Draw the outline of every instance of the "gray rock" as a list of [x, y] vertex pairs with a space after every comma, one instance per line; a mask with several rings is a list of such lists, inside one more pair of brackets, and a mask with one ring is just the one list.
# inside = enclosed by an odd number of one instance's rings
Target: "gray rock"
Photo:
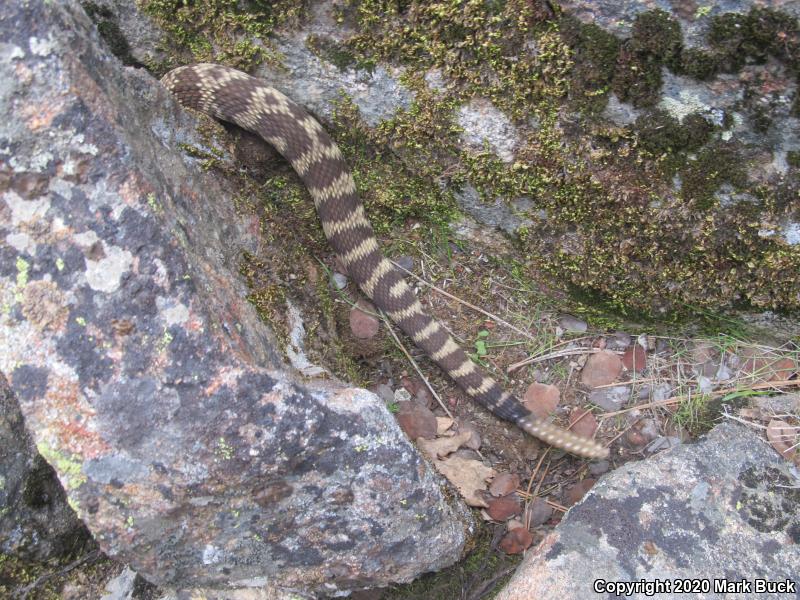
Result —
[[486, 203], [482, 200], [479, 193], [473, 186], [466, 184], [456, 191], [453, 194], [460, 207], [470, 216], [483, 225], [493, 228], [497, 228], [509, 233], [513, 233], [522, 226], [530, 225], [532, 221], [517, 214], [502, 197]]
[[632, 338], [629, 334], [622, 332], [616, 332], [606, 337], [606, 348], [610, 350], [621, 351], [627, 350], [627, 348], [632, 344]]
[[464, 130], [462, 137], [464, 143], [478, 150], [483, 150], [486, 143], [495, 152], [502, 161], [509, 163], [514, 162], [514, 149], [518, 142], [516, 129], [510, 119], [489, 101], [481, 98], [476, 98], [459, 109], [456, 118], [458, 123]]
[[[678, 579], [708, 579], [792, 581], [799, 585], [800, 559], [800, 481], [796, 472], [751, 429], [729, 421], [716, 427], [712, 432], [695, 444], [682, 446], [637, 463], [629, 463], [601, 479], [527, 558], [504, 590], [495, 597], [499, 600], [528, 600], [532, 598], [582, 599], [593, 596], [592, 587], [596, 580], [632, 582], [662, 580], [674, 583]], [[798, 597], [794, 594], [752, 594], [747, 597], [774, 598]], [[660, 598], [685, 598], [674, 591], [656, 595]], [[704, 598], [728, 598], [712, 590]], [[632, 598], [645, 598], [644, 593], [636, 593]]]
[[577, 317], [570, 315], [563, 315], [558, 318], [558, 325], [566, 331], [577, 333], [585, 333], [588, 329], [588, 324], [583, 320]]
[[134, 592], [134, 586], [137, 575], [136, 572], [126, 566], [122, 572], [107, 583], [105, 587], [105, 593], [100, 600], [131, 600]]
[[672, 436], [658, 436], [644, 448], [645, 453], [650, 454], [654, 454], [661, 451], [679, 446], [683, 443], [680, 437]]
[[334, 286], [337, 290], [341, 290], [347, 287], [348, 283], [348, 279], [347, 276], [341, 273], [335, 272], [332, 276]]
[[620, 101], [615, 93], [610, 93], [607, 104], [603, 113], [604, 117], [620, 125], [628, 125], [633, 124], [642, 113], [642, 111], [635, 109], [631, 104]]
[[460, 555], [471, 520], [464, 508], [443, 494], [438, 477], [405, 438], [381, 401], [371, 393], [331, 381], [303, 382], [283, 365], [273, 336], [246, 300], [246, 290], [237, 271], [242, 251], [254, 250], [258, 241], [234, 206], [232, 187], [222, 178], [205, 173], [196, 159], [175, 150], [179, 141], [201, 146], [195, 119], [180, 109], [149, 74], [124, 68], [106, 52], [78, 2], [33, 1], [0, 5], [0, 111], [8, 117], [0, 122], [0, 289], [0, 371], [7, 376], [33, 442], [54, 467], [70, 502], [105, 551], [155, 583], [178, 588], [257, 588], [257, 593], [288, 589], [321, 594], [404, 581], [454, 562]]
[[590, 392], [589, 398], [589, 402], [598, 406], [607, 411], [612, 412], [620, 409], [630, 400], [631, 394], [631, 390], [630, 386], [621, 385], [611, 387], [595, 389]]
[[43, 561], [64, 556], [80, 549], [82, 545], [90, 540], [90, 535], [75, 513], [68, 505], [66, 496], [52, 468], [39, 454], [31, 438], [25, 430], [21, 412], [4, 376], [0, 372], [0, 553], [13, 555], [28, 560]]

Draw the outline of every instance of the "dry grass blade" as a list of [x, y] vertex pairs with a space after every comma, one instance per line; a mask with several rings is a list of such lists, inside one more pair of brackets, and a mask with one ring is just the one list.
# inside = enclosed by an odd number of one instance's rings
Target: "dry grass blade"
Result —
[[526, 365], [557, 358], [563, 358], [569, 356], [584, 354], [592, 354], [600, 352], [602, 351], [598, 348], [576, 348], [572, 349], [567, 349], [527, 358], [511, 365], [507, 369], [507, 373]]

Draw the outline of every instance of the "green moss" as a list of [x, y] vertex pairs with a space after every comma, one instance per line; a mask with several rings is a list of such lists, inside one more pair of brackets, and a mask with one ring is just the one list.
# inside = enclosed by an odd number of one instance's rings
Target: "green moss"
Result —
[[663, 110], [656, 110], [638, 118], [633, 127], [638, 131], [640, 147], [656, 156], [669, 153], [679, 152], [686, 145], [686, 134], [679, 121]]
[[[368, 67], [382, 61], [406, 65], [403, 83], [414, 92], [417, 101], [374, 129], [363, 127], [352, 104], [344, 98], [336, 112], [332, 135], [341, 144], [375, 225], [390, 250], [447, 238], [447, 224], [458, 212], [451, 196], [439, 184], [473, 184], [485, 199], [528, 197], [548, 215], [519, 237], [520, 268], [528, 277], [548, 272], [553, 282], [608, 310], [661, 317], [744, 303], [762, 307], [796, 307], [800, 283], [777, 275], [797, 268], [798, 254], [775, 240], [758, 237], [758, 223], [781, 213], [778, 204], [797, 201], [788, 191], [772, 198], [765, 191], [757, 206], [736, 206], [714, 211], [714, 194], [723, 183], [746, 191], [745, 167], [734, 145], [713, 141], [716, 128], [701, 114], [688, 115], [681, 124], [664, 112], [647, 113], [633, 128], [616, 128], [589, 119], [604, 108], [609, 90], [643, 108], [659, 101], [663, 67], [700, 79], [772, 55], [791, 64], [794, 33], [785, 20], [754, 14], [711, 18], [711, 51], [683, 48], [676, 23], [662, 10], [639, 15], [630, 40], [620, 42], [594, 25], [585, 25], [530, 1], [437, 0], [425, 3], [371, 0], [345, 0], [337, 5], [336, 18], [348, 21], [358, 33], [341, 43], [312, 37], [308, 44], [316, 53], [343, 69]], [[270, 12], [259, 3], [216, 2], [207, 3], [152, 2], [173, 7], [184, 47], [197, 55], [218, 53], [226, 36], [246, 35], [249, 27], [244, 7]], [[505, 164], [490, 152], [464, 151], [454, 117], [458, 107], [475, 97], [486, 98], [516, 121], [521, 135], [514, 164]], [[328, 251], [305, 193], [282, 191], [269, 194], [267, 205], [290, 207], [292, 232], [287, 224], [261, 225], [270, 237], [299, 236], [321, 255]], [[280, 299], [270, 286], [286, 283], [280, 278], [262, 282], [261, 312]], [[447, 83], [443, 90], [429, 90], [422, 76], [435, 68]], [[683, 191], [676, 195], [669, 182], [675, 173], [682, 175]], [[211, 25], [220, 10], [225, 13], [219, 27], [234, 34], [217, 32]], [[767, 40], [766, 30], [784, 43], [784, 49]], [[330, 295], [329, 286], [320, 282], [318, 296]], [[583, 114], [574, 120], [559, 117], [577, 110]], [[260, 56], [243, 56], [244, 64], [259, 60]]]
[[762, 63], [771, 55], [785, 62], [794, 73], [800, 72], [800, 30], [797, 19], [788, 14], [768, 8], [753, 7], [748, 14], [727, 13], [710, 19], [708, 39], [710, 43], [719, 53], [721, 68], [727, 72], [735, 72], [741, 69], [747, 62]]
[[800, 151], [792, 150], [787, 152], [786, 159], [789, 166], [795, 168], [800, 168]]
[[633, 128], [637, 135], [639, 147], [643, 158], [654, 161], [665, 177], [670, 178], [685, 164], [687, 153], [696, 151], [710, 140], [714, 128], [701, 114], [695, 113], [687, 115], [681, 123], [664, 110], [654, 110], [640, 116], [634, 124]]
[[700, 210], [707, 210], [713, 206], [715, 202], [714, 192], [724, 183], [730, 184], [736, 188], [740, 188], [747, 183], [743, 161], [739, 153], [733, 145], [720, 143], [710, 146], [699, 153], [695, 160], [688, 161], [681, 174], [682, 178], [682, 194], [684, 198], [692, 202], [695, 207]]
[[450, 96], [464, 100], [474, 96], [486, 97], [515, 117], [524, 118], [537, 111], [539, 102], [563, 97], [567, 90], [569, 70], [572, 66], [570, 50], [562, 41], [554, 24], [546, 22], [535, 4], [521, 0], [488, 3], [480, 0], [444, 0], [415, 4], [415, 9], [404, 14], [400, 5], [366, 0], [351, 0], [359, 33], [347, 42], [353, 52], [364, 59], [375, 59], [402, 62], [420, 72], [436, 66], [453, 85]]
[[653, 106], [659, 100], [662, 83], [662, 65], [673, 65], [679, 62], [681, 47], [680, 26], [664, 11], [657, 9], [638, 14], [634, 22], [631, 38], [623, 44], [617, 58], [617, 66], [612, 87], [621, 100], [630, 102], [637, 107]]
[[678, 73], [684, 75], [700, 80], [708, 80], [715, 76], [719, 70], [720, 66], [720, 58], [716, 53], [710, 52], [697, 48], [682, 48], [679, 59], [674, 66], [674, 70]]
[[578, 110], [589, 113], [600, 113], [605, 107], [616, 67], [616, 61], [620, 46], [618, 39], [595, 24], [584, 24], [573, 17], [563, 16], [559, 23], [559, 29], [566, 44], [574, 50], [574, 65], [571, 75], [570, 97]]
[[663, 62], [669, 61], [680, 51], [682, 39], [680, 25], [665, 11], [658, 9], [637, 14], [632, 28], [631, 47], [634, 52], [659, 56]]
[[683, 148], [690, 152], [696, 151], [710, 140], [715, 128], [702, 114], [696, 112], [688, 115], [683, 119], [681, 123], [684, 133], [684, 144]]
[[202, 2], [187, 2], [183, 0], [143, 0], [141, 4], [143, 11], [155, 20], [168, 35], [175, 57], [182, 59], [169, 61], [164, 65], [151, 65], [157, 71], [164, 71], [178, 63], [190, 60], [197, 61], [217, 62], [247, 70], [261, 62], [267, 61], [277, 63], [277, 56], [268, 38], [269, 34], [278, 26], [301, 19], [305, 13], [305, 2], [301, 0], [280, 0], [273, 2], [254, 0], [244, 3], [237, 0], [209, 0]]
[[37, 449], [43, 458], [49, 462], [57, 471], [61, 479], [68, 490], [76, 489], [85, 483], [87, 479], [82, 470], [82, 462], [71, 456], [58, 451], [45, 442], [37, 443]]
[[374, 67], [374, 61], [359, 60], [353, 52], [340, 42], [313, 34], [308, 36], [306, 44], [317, 56], [336, 66], [339, 70], [344, 71], [350, 68], [371, 71]]
[[614, 91], [621, 101], [631, 103], [638, 108], [653, 106], [660, 98], [660, 92], [662, 84], [662, 57], [653, 54], [636, 52], [629, 40], [623, 44], [619, 54], [612, 86]]

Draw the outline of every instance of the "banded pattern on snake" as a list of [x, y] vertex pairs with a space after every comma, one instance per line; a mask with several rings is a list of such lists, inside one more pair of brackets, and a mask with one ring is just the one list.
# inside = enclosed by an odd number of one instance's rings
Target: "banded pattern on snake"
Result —
[[438, 322], [425, 313], [421, 304], [399, 270], [383, 255], [356, 191], [354, 181], [339, 149], [319, 123], [296, 103], [264, 82], [235, 69], [213, 64], [197, 64], [174, 69], [163, 77], [162, 82], [181, 104], [237, 125], [262, 137], [290, 162], [310, 192], [327, 239], [346, 267], [350, 276], [370, 299], [382, 310], [472, 398], [496, 415], [515, 424], [528, 433], [550, 444], [580, 456], [596, 458], [608, 456], [608, 450], [592, 440], [580, 437], [535, 417], [513, 396], [502, 389], [498, 383], [473, 362]]

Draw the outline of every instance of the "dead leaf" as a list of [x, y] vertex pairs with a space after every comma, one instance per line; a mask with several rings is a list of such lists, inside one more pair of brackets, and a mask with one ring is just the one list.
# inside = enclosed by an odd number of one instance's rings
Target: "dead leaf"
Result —
[[418, 447], [433, 461], [443, 458], [457, 450], [471, 438], [471, 432], [465, 431], [450, 437], [443, 437], [430, 440], [419, 438], [417, 442]]
[[499, 548], [504, 552], [508, 554], [519, 554], [529, 547], [533, 541], [533, 536], [525, 527], [517, 527], [510, 530], [499, 543]]
[[516, 493], [511, 494], [489, 500], [489, 505], [486, 512], [494, 521], [502, 522], [513, 516], [519, 515], [522, 511], [522, 507]]
[[800, 428], [792, 426], [781, 420], [774, 419], [769, 422], [766, 432], [767, 439], [776, 451], [788, 460], [793, 460], [797, 454], [798, 434]]
[[434, 461], [434, 465], [440, 473], [450, 481], [457, 489], [469, 506], [487, 508], [487, 504], [478, 492], [486, 489], [486, 480], [496, 475], [494, 469], [485, 466], [479, 461], [453, 456], [443, 460]]
[[501, 473], [493, 480], [489, 488], [490, 493], [494, 496], [504, 496], [510, 494], [518, 488], [520, 484], [520, 479], [517, 474], [505, 473]]
[[437, 429], [437, 435], [442, 435], [449, 430], [452, 426], [454, 422], [453, 418], [445, 417], [436, 417]]

